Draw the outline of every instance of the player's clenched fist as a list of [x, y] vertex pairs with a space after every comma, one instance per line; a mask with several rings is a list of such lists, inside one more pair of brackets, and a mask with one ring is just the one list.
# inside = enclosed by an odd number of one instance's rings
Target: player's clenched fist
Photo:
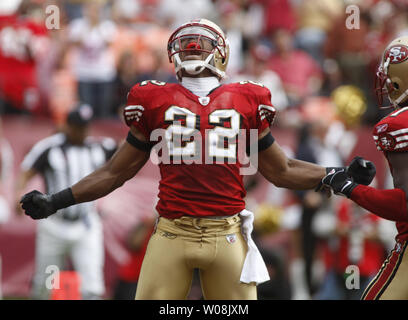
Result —
[[21, 203], [26, 215], [27, 215], [34, 219], [41, 219], [46, 218], [52, 214], [56, 212], [52, 203], [51, 196], [43, 194], [36, 190], [35, 190], [28, 193], [23, 196], [20, 202]]
[[20, 202], [21, 203], [26, 215], [27, 215], [34, 219], [41, 219], [46, 218], [61, 209], [75, 204], [75, 200], [73, 196], [71, 188], [67, 188], [57, 193], [51, 195], [47, 195], [35, 190], [28, 193], [23, 196]]
[[320, 191], [324, 189], [324, 187], [329, 187], [335, 192], [333, 193], [344, 195], [348, 197], [350, 196], [351, 192], [357, 184], [369, 185], [375, 177], [376, 173], [376, 169], [374, 164], [370, 161], [363, 159], [362, 157], [356, 156], [350, 163], [349, 167], [326, 167], [326, 175], [319, 184], [315, 190], [316, 191]]
[[355, 157], [351, 162], [348, 167], [340, 170], [331, 170], [322, 180], [322, 184], [325, 186], [331, 187], [335, 194], [343, 195], [347, 197], [350, 197], [352, 191], [358, 184], [369, 185], [375, 177], [376, 171], [375, 165], [371, 162], [360, 157]]
[[368, 185], [371, 183], [374, 178], [376, 174], [376, 169], [374, 164], [370, 161], [363, 159], [362, 157], [356, 156], [351, 162], [347, 169], [347, 174], [348, 172], [349, 176], [353, 177], [354, 181], [359, 184]]

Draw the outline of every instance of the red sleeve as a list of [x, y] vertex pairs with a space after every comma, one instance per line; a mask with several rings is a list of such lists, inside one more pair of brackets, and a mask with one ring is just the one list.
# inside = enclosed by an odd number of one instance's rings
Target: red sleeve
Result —
[[147, 117], [148, 113], [148, 105], [142, 95], [139, 91], [139, 86], [135, 85], [128, 94], [126, 106], [124, 110], [124, 116], [126, 123], [129, 127], [134, 126], [138, 130], [143, 133], [148, 141], [150, 137], [151, 129], [148, 124]]
[[405, 192], [401, 189], [380, 190], [364, 185], [358, 185], [351, 193], [350, 199], [362, 207], [382, 218], [393, 221], [407, 221], [408, 223], [407, 201]]
[[269, 90], [265, 87], [258, 91], [257, 98], [258, 98], [256, 112], [253, 127], [251, 128], [258, 129], [258, 134], [261, 134], [264, 130], [272, 125], [276, 112], [276, 110], [271, 102], [271, 94]]

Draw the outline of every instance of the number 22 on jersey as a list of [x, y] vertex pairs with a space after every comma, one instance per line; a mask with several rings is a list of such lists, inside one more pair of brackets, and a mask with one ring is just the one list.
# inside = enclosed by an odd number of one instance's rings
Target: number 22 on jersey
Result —
[[[165, 139], [168, 154], [172, 159], [174, 163], [180, 163], [181, 158], [184, 160], [197, 161], [201, 160], [202, 139], [200, 129], [200, 116], [185, 108], [172, 105], [165, 111], [164, 118], [165, 122], [170, 125], [165, 129], [159, 129], [152, 132], [151, 139], [156, 142], [160, 136]], [[229, 163], [237, 160], [237, 139], [240, 132], [240, 115], [235, 109], [221, 109], [212, 111], [208, 116], [208, 123], [215, 128], [205, 130], [206, 139], [205, 152], [207, 157], [211, 158], [215, 158], [217, 162], [227, 159]], [[164, 146], [158, 144], [158, 150]]]

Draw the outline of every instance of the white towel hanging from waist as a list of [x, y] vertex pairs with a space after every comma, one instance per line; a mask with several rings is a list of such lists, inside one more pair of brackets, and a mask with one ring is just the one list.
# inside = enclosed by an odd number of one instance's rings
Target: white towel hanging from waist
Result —
[[241, 282], [248, 283], [255, 282], [257, 285], [270, 280], [270, 279], [265, 263], [257, 247], [251, 236], [253, 229], [254, 214], [245, 209], [239, 213], [241, 220], [241, 231], [248, 245], [248, 249], [243, 268], [242, 269], [240, 280]]

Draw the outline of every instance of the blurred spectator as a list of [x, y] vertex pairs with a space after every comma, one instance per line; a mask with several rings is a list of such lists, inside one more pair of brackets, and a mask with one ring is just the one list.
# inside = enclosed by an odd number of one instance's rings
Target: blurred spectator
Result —
[[[230, 2], [234, 3], [239, 6], [240, 16], [240, 27], [243, 35], [246, 40], [254, 39], [262, 37], [264, 29], [264, 14], [263, 5], [257, 1], [247, 0], [243, 0], [241, 1], [224, 1], [224, 2]], [[217, 1], [216, 4], [223, 3], [222, 1]]]
[[118, 278], [116, 281], [113, 297], [114, 300], [134, 300], [136, 293], [137, 283], [139, 276], [141, 267], [148, 243], [155, 226], [155, 219], [147, 219], [137, 224], [129, 233], [126, 239], [126, 245], [131, 254], [129, 259], [125, 264], [121, 265], [118, 274]]
[[123, 52], [119, 59], [117, 68], [117, 72], [115, 82], [115, 90], [114, 103], [113, 103], [116, 108], [119, 108], [125, 104], [126, 100], [127, 94], [130, 90], [137, 82], [136, 77], [137, 79], [137, 72], [134, 60], [131, 52], [127, 51], [128, 52]]
[[[357, 87], [349, 85], [343, 85], [336, 88], [331, 94], [330, 99], [327, 104], [335, 110], [335, 115], [332, 120], [328, 131], [325, 138], [325, 143], [336, 149], [340, 154], [344, 163], [350, 163], [352, 154], [353, 156], [359, 151], [354, 149], [358, 147], [358, 137], [355, 131], [361, 124], [362, 118], [367, 109], [367, 102], [363, 92]], [[313, 110], [309, 110], [309, 112], [313, 112]]]
[[139, 72], [136, 79], [136, 82], [140, 82], [146, 80], [150, 80], [150, 79], [162, 81], [170, 83], [174, 83], [177, 82], [176, 74], [172, 71], [170, 71], [168, 66], [169, 64], [168, 57], [162, 55], [162, 50], [160, 51], [152, 49], [151, 52], [151, 57], [153, 60], [152, 66], [148, 72]]
[[334, 59], [339, 65], [341, 71], [343, 83], [357, 86], [363, 90], [365, 95], [371, 94], [371, 82], [368, 76], [368, 69], [369, 57], [367, 53], [367, 39], [370, 29], [370, 17], [367, 11], [361, 8], [359, 18], [359, 27], [351, 30], [346, 24], [346, 20], [350, 14], [344, 13], [335, 20], [328, 34], [327, 40], [324, 47], [326, 57]]
[[187, 21], [198, 18], [203, 18], [208, 19], [212, 21], [217, 21], [216, 16], [217, 13], [214, 9], [214, 3], [210, 0], [174, 0], [170, 1], [166, 0], [158, 0], [157, 11], [157, 19], [167, 26], [171, 29], [174, 30]]
[[[169, 62], [166, 51], [162, 48], [167, 46], [167, 41], [170, 35], [170, 31], [167, 26], [151, 21], [145, 16], [139, 19], [146, 19], [135, 23], [131, 17], [126, 14], [120, 6], [114, 6], [115, 12], [115, 21], [117, 21], [117, 32], [113, 45], [113, 49], [117, 63], [118, 72], [125, 72], [129, 79], [132, 72], [135, 79], [135, 83], [139, 81], [154, 79], [168, 82], [172, 82], [176, 79], [174, 74], [173, 67]], [[124, 63], [132, 70], [123, 70]], [[116, 102], [115, 109], [119, 107]], [[117, 78], [122, 77], [119, 74]], [[126, 2], [130, 0], [122, 0]]]
[[321, 70], [317, 63], [305, 52], [294, 48], [294, 43], [292, 34], [288, 31], [283, 29], [279, 29], [274, 32], [273, 39], [276, 51], [271, 56], [269, 60], [269, 68], [274, 71], [280, 76], [291, 106], [295, 106], [299, 104], [308, 96], [318, 93], [321, 87], [322, 81], [322, 75]]
[[22, 0], [7, 0], [9, 1], [4, 1], [0, 2], [0, 15], [2, 16], [11, 15], [16, 12]]
[[272, 102], [273, 106], [277, 108], [278, 111], [281, 111], [288, 107], [289, 102], [281, 82], [279, 75], [267, 68], [268, 64], [268, 60], [271, 54], [271, 49], [266, 45], [257, 42], [250, 50], [246, 60], [246, 67], [243, 74], [242, 72], [231, 79], [231, 82], [235, 82], [248, 80], [261, 83], [270, 90]]
[[119, 24], [123, 20], [128, 23], [133, 23], [136, 28], [136, 24], [154, 24], [162, 26], [167, 26], [166, 21], [160, 20], [159, 16], [158, 18], [159, 11], [158, 7], [160, 3], [160, 0], [110, 0], [112, 3], [112, 14], [115, 18], [115, 22]]
[[252, 236], [260, 251], [265, 262], [270, 278], [270, 280], [257, 286], [258, 300], [287, 300], [291, 298], [291, 291], [288, 277], [289, 275], [286, 271], [285, 267], [287, 262], [288, 256], [279, 245], [271, 246], [266, 246], [266, 238], [271, 238], [280, 231], [282, 216], [284, 214], [284, 209], [288, 204], [288, 194], [287, 190], [279, 189], [272, 185], [268, 185], [267, 192], [266, 202], [262, 203], [256, 207], [255, 213], [254, 230]]
[[63, 0], [64, 8], [66, 12], [69, 21], [77, 19], [82, 17], [82, 7], [86, 0]]
[[343, 0], [303, 0], [297, 9], [298, 25], [298, 29], [296, 33], [296, 37], [297, 43], [300, 49], [304, 50], [319, 63], [320, 66], [323, 66], [324, 57], [323, 48], [327, 34], [337, 17], [343, 15], [344, 9]]
[[73, 65], [73, 69], [78, 85], [78, 90], [79, 100], [92, 106], [96, 117], [106, 117], [112, 114], [112, 100], [114, 89], [113, 81], [114, 81], [116, 74], [115, 62], [114, 57], [110, 49], [110, 45], [114, 39], [116, 30], [115, 24], [111, 21], [107, 20], [102, 20], [102, 11], [105, 0], [92, 0], [84, 4], [84, 17], [72, 21], [69, 26], [69, 40], [76, 50], [76, 56]]
[[[380, 267], [386, 255], [386, 251], [381, 239], [379, 231], [379, 224], [382, 219], [369, 213], [349, 200], [343, 199], [335, 213], [335, 218], [330, 222], [324, 217], [319, 217], [324, 220], [319, 224], [324, 225], [325, 230], [319, 235], [327, 237], [327, 241], [324, 248], [324, 256], [327, 272], [325, 279], [315, 298], [319, 300], [359, 300], [364, 290]], [[350, 266], [357, 266], [359, 271], [359, 288], [350, 289], [346, 287], [347, 269]], [[334, 215], [331, 211], [325, 215]]]
[[[322, 212], [329, 212], [333, 211], [334, 203], [338, 199], [328, 198], [321, 194], [312, 190], [310, 191], [298, 191], [297, 194], [301, 202], [302, 210], [299, 240], [304, 261], [304, 268], [307, 286], [309, 295], [312, 296], [316, 289], [316, 282], [313, 275], [316, 258], [317, 237], [312, 227], [314, 218]], [[299, 132], [299, 142], [296, 154], [297, 159], [319, 164], [322, 166], [328, 166], [339, 167], [343, 165], [340, 155], [336, 149], [330, 146], [325, 144], [325, 138], [329, 128], [331, 115], [329, 110], [325, 112], [326, 105], [322, 105], [319, 113], [315, 112], [305, 125]]]
[[47, 110], [47, 97], [41, 94], [37, 76], [38, 61], [45, 58], [48, 42], [47, 31], [44, 24], [44, 12], [42, 6], [35, 2], [28, 0], [23, 0], [15, 13], [0, 17], [0, 112], [7, 113], [26, 112], [45, 113]]
[[[246, 204], [248, 209], [254, 212], [254, 227], [252, 235], [254, 241], [257, 245], [265, 262], [270, 277], [269, 281], [258, 285], [258, 299], [263, 300], [287, 300], [291, 298], [294, 290], [291, 287], [291, 275], [287, 267], [291, 260], [291, 249], [289, 224], [285, 218], [287, 215], [291, 215], [290, 211], [297, 206], [293, 192], [287, 189], [277, 187], [272, 184], [265, 182], [263, 178], [258, 175], [245, 177], [245, 188], [247, 191]], [[289, 158], [294, 156], [292, 149], [286, 145], [281, 146]]]
[[242, 24], [243, 14], [238, 5], [235, 4], [231, 1], [221, 1], [220, 11], [219, 11], [222, 17], [222, 22], [220, 25], [223, 30], [224, 31], [229, 42], [230, 50], [230, 54], [228, 64], [228, 72], [229, 76], [233, 76], [242, 70], [244, 63], [244, 43], [243, 30], [246, 27]]
[[295, 31], [297, 25], [296, 18], [294, 10], [292, 6], [292, 1], [288, 0], [255, 0], [253, 1], [263, 5], [264, 9], [264, 34], [268, 35], [273, 33], [280, 29], [285, 29], [291, 32]]
[[[49, 275], [47, 270], [48, 266], [55, 265], [61, 270], [66, 270], [68, 257], [81, 278], [81, 299], [101, 299], [105, 289], [103, 272], [104, 260], [104, 249], [102, 223], [93, 202], [89, 202], [74, 206], [68, 209], [61, 210], [50, 218], [41, 220], [37, 224], [35, 262], [35, 273], [32, 285], [32, 299], [48, 299], [50, 291], [46, 284], [46, 280]], [[117, 146], [111, 138], [106, 138], [102, 141], [97, 141], [88, 136], [89, 126], [92, 116], [92, 111], [89, 105], [82, 105], [78, 108], [70, 112], [61, 131], [38, 142], [25, 157], [21, 165], [21, 171], [16, 188], [17, 203], [29, 181], [37, 175], [43, 177], [46, 188], [45, 192], [49, 194], [60, 188], [63, 188], [74, 183], [105, 163], [112, 156]], [[21, 206], [17, 204], [21, 214]]]
[[137, 0], [117, 0], [113, 2], [112, 7], [112, 15], [114, 19], [114, 21], [118, 24], [120, 24], [122, 19], [123, 19], [125, 23], [134, 22], [141, 13], [142, 12], [142, 8], [141, 1]]

